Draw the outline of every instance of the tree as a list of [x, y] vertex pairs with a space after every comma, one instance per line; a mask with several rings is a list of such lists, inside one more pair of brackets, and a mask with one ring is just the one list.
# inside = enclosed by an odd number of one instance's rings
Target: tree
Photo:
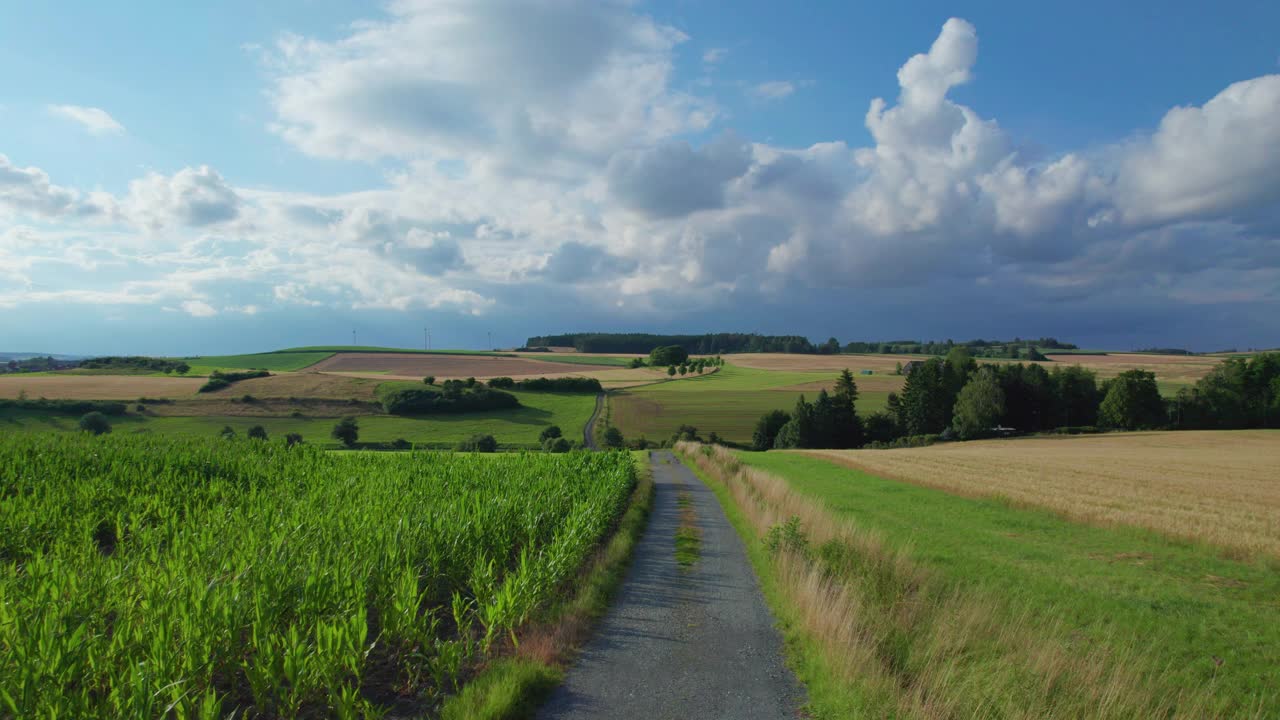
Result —
[[251, 439], [262, 440], [268, 440], [268, 433], [262, 425], [254, 425], [247, 431], [247, 437]]
[[491, 435], [484, 435], [478, 434], [472, 436], [466, 440], [462, 441], [456, 446], [456, 450], [464, 452], [489, 453], [497, 452], [497, 440]]
[[865, 425], [865, 438], [867, 442], [875, 442], [886, 443], [891, 442], [901, 435], [894, 414], [887, 411], [873, 412], [867, 417]]
[[1129, 430], [1154, 428], [1166, 424], [1167, 417], [1164, 399], [1160, 396], [1154, 373], [1145, 370], [1133, 369], [1122, 373], [1105, 384], [1105, 396], [1099, 408], [1099, 423], [1105, 427]]
[[82, 416], [79, 421], [79, 427], [81, 431], [92, 433], [95, 436], [109, 433], [113, 430], [107, 417], [101, 412], [93, 411]]
[[350, 448], [355, 446], [359, 436], [359, 429], [357, 420], [353, 417], [345, 417], [338, 422], [333, 428], [331, 432], [331, 437], [341, 442], [345, 447]]
[[679, 374], [682, 376], [686, 375], [688, 372], [688, 365], [680, 365], [678, 369]]
[[613, 449], [620, 449], [624, 447], [625, 443], [622, 433], [614, 426], [609, 426], [604, 433], [603, 440], [606, 447]]
[[973, 375], [961, 390], [955, 404], [952, 427], [962, 439], [971, 439], [983, 436], [996, 424], [1005, 412], [1004, 402], [1005, 398], [995, 371], [987, 366]]
[[701, 440], [697, 433], [697, 428], [693, 425], [681, 424], [671, 438], [673, 442], [684, 441], [691, 441], [700, 442]]
[[424, 384], [429, 385], [435, 385], [436, 376], [426, 376], [424, 379]]
[[788, 423], [791, 418], [790, 414], [782, 410], [773, 410], [761, 416], [755, 427], [752, 438], [752, 450], [763, 451], [774, 448], [778, 434], [782, 427]]
[[236, 432], [232, 427], [228, 426], [224, 426], [220, 432], [220, 436], [224, 439], [232, 439], [236, 437]]
[[862, 421], [857, 412], [858, 389], [851, 371], [846, 368], [837, 379], [833, 397], [836, 427], [834, 448], [859, 448], [865, 441], [865, 433]]
[[551, 425], [542, 430], [539, 436], [539, 442], [542, 443], [549, 439], [559, 438], [562, 437], [562, 431], [560, 427], [556, 425]]
[[177, 373], [183, 375], [187, 374], [191, 369], [189, 364], [185, 362], [180, 362], [173, 368]]
[[1079, 366], [1055, 367], [1050, 374], [1050, 386], [1052, 390], [1053, 401], [1050, 419], [1050, 426], [1057, 427], [1080, 426], [1092, 426], [1097, 424], [1097, 414], [1101, 396], [1098, 389], [1095, 373]]
[[954, 346], [948, 351], [944, 364], [946, 389], [954, 398], [964, 386], [972, 373], [976, 371], [977, 365], [966, 347], [962, 346]]
[[669, 345], [654, 348], [650, 353], [650, 364], [656, 366], [667, 366], [680, 365], [688, 361], [689, 356], [689, 352], [683, 347], [679, 345]]
[[555, 437], [553, 438], [548, 438], [542, 442], [542, 447], [544, 451], [554, 453], [562, 453], [567, 452], [572, 448], [570, 443], [565, 437]]
[[633, 369], [645, 367], [646, 363], [643, 358], [635, 357], [630, 360], [629, 367]]
[[671, 377], [675, 376], [676, 372], [675, 366], [668, 366], [667, 371], [668, 376]]
[[942, 361], [932, 358], [913, 368], [907, 376], [899, 402], [897, 424], [908, 435], [939, 433], [950, 424], [954, 396], [950, 393], [945, 380], [945, 367]]
[[830, 337], [828, 340], [817, 348], [818, 354], [839, 354], [841, 347], [839, 341], [834, 337]]
[[798, 399], [790, 420], [780, 429], [775, 441], [775, 447], [781, 449], [814, 447], [814, 406], [801, 395]]
[[302, 435], [298, 433], [288, 433], [285, 437], [286, 446], [291, 447], [302, 443], [303, 439]]

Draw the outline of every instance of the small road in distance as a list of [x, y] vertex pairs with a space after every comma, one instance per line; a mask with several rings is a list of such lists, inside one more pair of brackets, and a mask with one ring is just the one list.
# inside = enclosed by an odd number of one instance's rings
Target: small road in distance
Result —
[[[796, 718], [805, 700], [804, 690], [783, 661], [783, 643], [766, 606], [740, 537], [727, 520], [714, 494], [668, 451], [651, 452], [656, 493], [648, 527], [638, 545], [619, 596], [566, 677], [537, 714], [538, 719], [594, 719], [643, 720], [658, 719], [739, 720]], [[683, 489], [690, 494], [702, 536], [700, 556], [690, 568], [681, 569], [675, 558], [675, 533], [681, 520], [676, 494]]]
[[585, 448], [592, 450], [599, 450], [594, 437], [594, 426], [602, 412], [605, 395], [604, 391], [597, 394], [595, 408], [591, 416], [584, 427], [583, 443]]

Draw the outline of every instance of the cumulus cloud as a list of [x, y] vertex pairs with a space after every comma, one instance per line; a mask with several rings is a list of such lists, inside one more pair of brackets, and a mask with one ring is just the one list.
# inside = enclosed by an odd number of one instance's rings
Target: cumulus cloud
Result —
[[177, 224], [192, 227], [202, 227], [235, 220], [240, 213], [241, 199], [218, 172], [207, 166], [195, 168], [185, 168], [171, 176], [153, 173], [130, 183], [129, 192], [124, 202], [124, 212], [134, 221], [155, 229]]
[[712, 65], [718, 64], [724, 60], [728, 55], [729, 51], [725, 48], [711, 48], [703, 52], [702, 60], [705, 64]]
[[125, 128], [108, 113], [100, 108], [71, 105], [51, 105], [47, 107], [51, 113], [71, 120], [81, 125], [91, 134], [100, 135], [121, 134], [125, 132]]
[[[780, 322], [796, 316], [794, 303], [830, 303], [830, 297], [870, 299], [903, 314], [964, 298], [1020, 300], [1006, 312], [1062, 312], [1062, 308], [1157, 307], [1160, 303], [1275, 302], [1280, 282], [1280, 171], [1272, 158], [1280, 139], [1280, 76], [1270, 75], [1234, 84], [1201, 104], [1171, 109], [1159, 125], [1114, 146], [1028, 157], [995, 120], [953, 99], [953, 89], [974, 80], [979, 55], [977, 29], [961, 19], [948, 19], [929, 48], [902, 63], [896, 97], [870, 100], [864, 120], [872, 141], [862, 148], [838, 139], [798, 148], [752, 142], [728, 130], [713, 101], [678, 90], [671, 78], [682, 33], [635, 12], [627, 2], [401, 0], [380, 19], [358, 23], [336, 41], [285, 36], [268, 55], [275, 132], [307, 154], [391, 165], [385, 188], [321, 197], [238, 187], [209, 166], [144, 176], [119, 198], [81, 194], [0, 156], [0, 209], [5, 215], [64, 220], [95, 214], [147, 231], [63, 238], [50, 253], [87, 263], [122, 262], [129, 273], [90, 290], [57, 277], [41, 262], [9, 263], [18, 251], [3, 245], [8, 288], [56, 287], [52, 290], [6, 289], [0, 304], [22, 298], [164, 303], [191, 313], [296, 307], [515, 313], [554, 300], [571, 318], [597, 305], [662, 319], [673, 303], [693, 311], [775, 307]], [[796, 90], [791, 85], [762, 94], [778, 98]], [[707, 50], [704, 65], [725, 57]]]
[[750, 149], [733, 135], [729, 134], [695, 151], [687, 142], [674, 141], [653, 147], [619, 152], [610, 159], [607, 171], [608, 185], [613, 196], [624, 206], [650, 216], [669, 218], [683, 216], [695, 211], [723, 206], [726, 184], [745, 173], [751, 162]]
[[796, 88], [793, 82], [787, 81], [768, 81], [752, 86], [749, 90], [749, 94], [756, 99], [766, 101], [783, 99], [793, 94]]

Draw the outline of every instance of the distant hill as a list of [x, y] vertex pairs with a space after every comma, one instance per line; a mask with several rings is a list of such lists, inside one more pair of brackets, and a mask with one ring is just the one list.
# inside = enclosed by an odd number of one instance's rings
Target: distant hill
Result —
[[774, 336], [749, 333], [712, 333], [693, 335], [634, 333], [575, 333], [529, 337], [526, 347], [572, 347], [581, 352], [646, 354], [656, 347], [678, 345], [693, 354], [743, 353], [760, 352], [801, 353], [817, 353], [819, 348], [803, 336]]

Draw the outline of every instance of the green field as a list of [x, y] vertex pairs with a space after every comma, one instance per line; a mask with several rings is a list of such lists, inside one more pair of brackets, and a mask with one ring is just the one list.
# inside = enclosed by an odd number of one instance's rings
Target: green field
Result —
[[[521, 400], [521, 407], [507, 410], [421, 417], [405, 417], [386, 415], [357, 415], [361, 442], [385, 443], [400, 439], [425, 447], [450, 448], [460, 441], [476, 434], [492, 434], [504, 448], [535, 448], [539, 446], [539, 433], [550, 425], [559, 425], [567, 438], [578, 438], [594, 408], [594, 395], [529, 392], [513, 392]], [[242, 435], [253, 425], [262, 425], [271, 437], [281, 437], [288, 433], [300, 433], [307, 443], [335, 445], [329, 434], [337, 419], [332, 417], [187, 416], [179, 417], [158, 417], [131, 413], [127, 416], [110, 418], [115, 434], [145, 433], [209, 437], [217, 435], [225, 425]], [[0, 413], [0, 433], [37, 433], [51, 431], [78, 431], [78, 417], [39, 411], [6, 410]]]
[[403, 454], [362, 457], [270, 442], [47, 434], [0, 438], [0, 468], [17, 469], [0, 477], [0, 679], [0, 714], [13, 717], [300, 717], [379, 717], [392, 706], [417, 717], [431, 711], [516, 631], [572, 589], [570, 583], [626, 505], [637, 478], [631, 457], [623, 453], [522, 454], [518, 455]]
[[[834, 380], [836, 374], [831, 372], [800, 372], [755, 370], [727, 364], [715, 373], [615, 391], [610, 394], [612, 421], [629, 439], [644, 435], [651, 440], [660, 440], [671, 436], [680, 424], [694, 425], [703, 437], [712, 432], [731, 442], [749, 443], [755, 425], [760, 416], [772, 410], [780, 409], [790, 411], [795, 405], [800, 392], [777, 389], [805, 383]], [[864, 414], [885, 408], [888, 392], [860, 392], [857, 409]], [[811, 401], [817, 392], [804, 393]]]
[[[1069, 522], [1049, 512], [1013, 507], [999, 500], [976, 500], [876, 477], [814, 458], [788, 453], [735, 453], [743, 463], [772, 472], [862, 530], [880, 534], [890, 547], [905, 553], [937, 582], [932, 591], [985, 598], [998, 623], [1027, 625], [1043, 635], [1044, 646], [1076, 644], [1128, 658], [1129, 669], [1147, 678], [1147, 687], [1172, 699], [1185, 690], [1206, 703], [1206, 715], [1253, 716], [1259, 708], [1275, 708], [1280, 696], [1280, 565], [1273, 558], [1244, 563], [1224, 558], [1220, 550], [1131, 528], [1102, 528]], [[957, 666], [954, 681], [970, 689], [968, 700], [990, 710], [1007, 699], [983, 698], [982, 677], [965, 678]], [[904, 662], [911, 668], [911, 635], [897, 639]], [[980, 658], [984, 648], [971, 649]]]

